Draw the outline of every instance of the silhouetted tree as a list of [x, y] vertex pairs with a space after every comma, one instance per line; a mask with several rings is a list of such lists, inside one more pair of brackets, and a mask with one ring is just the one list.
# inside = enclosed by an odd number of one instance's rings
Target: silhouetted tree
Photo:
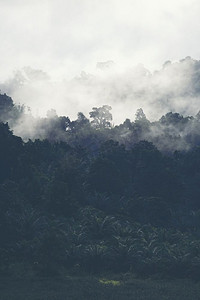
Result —
[[111, 108], [112, 110], [111, 106], [106, 105], [102, 105], [104, 106], [98, 108], [94, 107], [93, 106], [93, 111], [88, 114], [90, 114], [90, 118], [92, 118], [91, 124], [96, 128], [98, 129], [109, 128], [111, 127], [112, 115], [110, 112]]

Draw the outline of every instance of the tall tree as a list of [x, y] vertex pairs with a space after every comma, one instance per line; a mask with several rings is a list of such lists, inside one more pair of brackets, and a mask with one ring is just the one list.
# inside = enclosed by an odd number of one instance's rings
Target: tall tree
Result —
[[88, 114], [90, 114], [90, 118], [92, 118], [91, 124], [96, 128], [98, 129], [109, 128], [111, 127], [112, 115], [110, 112], [111, 108], [112, 110], [111, 106], [105, 105], [101, 106], [103, 107], [96, 108], [98, 107], [93, 107], [93, 111]]

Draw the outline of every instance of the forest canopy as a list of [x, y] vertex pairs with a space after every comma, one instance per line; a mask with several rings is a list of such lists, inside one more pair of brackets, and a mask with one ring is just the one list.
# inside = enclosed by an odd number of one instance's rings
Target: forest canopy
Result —
[[[25, 263], [41, 274], [58, 274], [61, 267], [72, 270], [77, 266], [81, 270], [92, 272], [106, 271], [125, 272], [133, 270], [136, 274], [144, 276], [161, 273], [165, 276], [188, 277], [195, 278], [199, 276], [200, 264], [200, 244], [199, 240], [200, 220], [200, 144], [200, 115], [185, 117], [178, 113], [169, 112], [156, 121], [150, 122], [141, 107], [137, 110], [134, 121], [127, 119], [121, 124], [114, 126], [112, 122], [111, 106], [93, 107], [89, 119], [79, 111], [77, 119], [72, 122], [68, 116], [58, 116], [54, 110], [49, 111], [46, 118], [34, 118], [23, 106], [15, 105], [12, 99], [5, 94], [0, 94], [0, 166], [0, 230], [1, 242], [0, 251], [1, 263], [0, 272], [9, 272], [10, 266], [17, 263]], [[22, 127], [26, 124], [30, 125], [24, 131], [23, 139], [13, 134], [12, 128]]]

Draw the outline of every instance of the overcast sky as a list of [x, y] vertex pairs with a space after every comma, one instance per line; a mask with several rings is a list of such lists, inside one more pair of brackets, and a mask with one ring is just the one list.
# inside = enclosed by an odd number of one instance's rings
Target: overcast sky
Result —
[[153, 69], [161, 67], [162, 63], [167, 60], [176, 61], [188, 55], [196, 59], [200, 59], [200, 0], [86, 0], [0, 0], [0, 36], [1, 40], [0, 55], [0, 79], [6, 77], [14, 70], [19, 69], [27, 65], [37, 69], [42, 69], [52, 76], [59, 77], [79, 74], [81, 70], [91, 71], [98, 61], [114, 60], [120, 66], [142, 63], [148, 68]]

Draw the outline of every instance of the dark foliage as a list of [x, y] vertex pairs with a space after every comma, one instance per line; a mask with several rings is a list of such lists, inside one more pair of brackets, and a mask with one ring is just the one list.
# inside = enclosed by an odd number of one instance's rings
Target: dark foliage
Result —
[[[110, 107], [105, 106], [101, 109], [94, 108], [90, 115], [93, 119], [92, 123], [80, 112], [76, 121], [71, 122], [69, 118], [52, 116], [45, 120], [46, 125], [53, 117], [53, 121], [45, 139], [24, 141], [12, 133], [7, 123], [0, 124], [0, 261], [0, 272], [6, 272], [10, 265], [21, 262], [30, 264], [35, 271], [47, 275], [57, 274], [61, 267], [92, 272], [110, 271], [121, 272], [132, 271], [142, 276], [160, 273], [173, 277], [190, 277], [198, 278], [200, 274], [200, 186], [200, 149], [197, 143], [187, 151], [160, 151], [152, 142], [157, 140], [155, 136], [149, 141], [143, 139], [155, 126], [160, 127], [165, 126], [163, 130], [163, 144], [159, 136], [160, 150], [166, 142], [167, 128], [179, 128], [180, 133], [188, 122], [199, 123], [198, 118], [185, 118], [177, 114], [168, 113], [156, 123], [149, 123], [141, 109], [137, 111], [136, 122], [127, 121], [115, 128], [111, 127]], [[2, 107], [4, 111], [12, 109], [14, 105], [11, 98], [1, 94]], [[121, 133], [128, 130], [128, 138], [123, 141]], [[168, 141], [174, 140], [173, 136], [168, 136]], [[196, 132], [195, 140], [200, 139]]]

